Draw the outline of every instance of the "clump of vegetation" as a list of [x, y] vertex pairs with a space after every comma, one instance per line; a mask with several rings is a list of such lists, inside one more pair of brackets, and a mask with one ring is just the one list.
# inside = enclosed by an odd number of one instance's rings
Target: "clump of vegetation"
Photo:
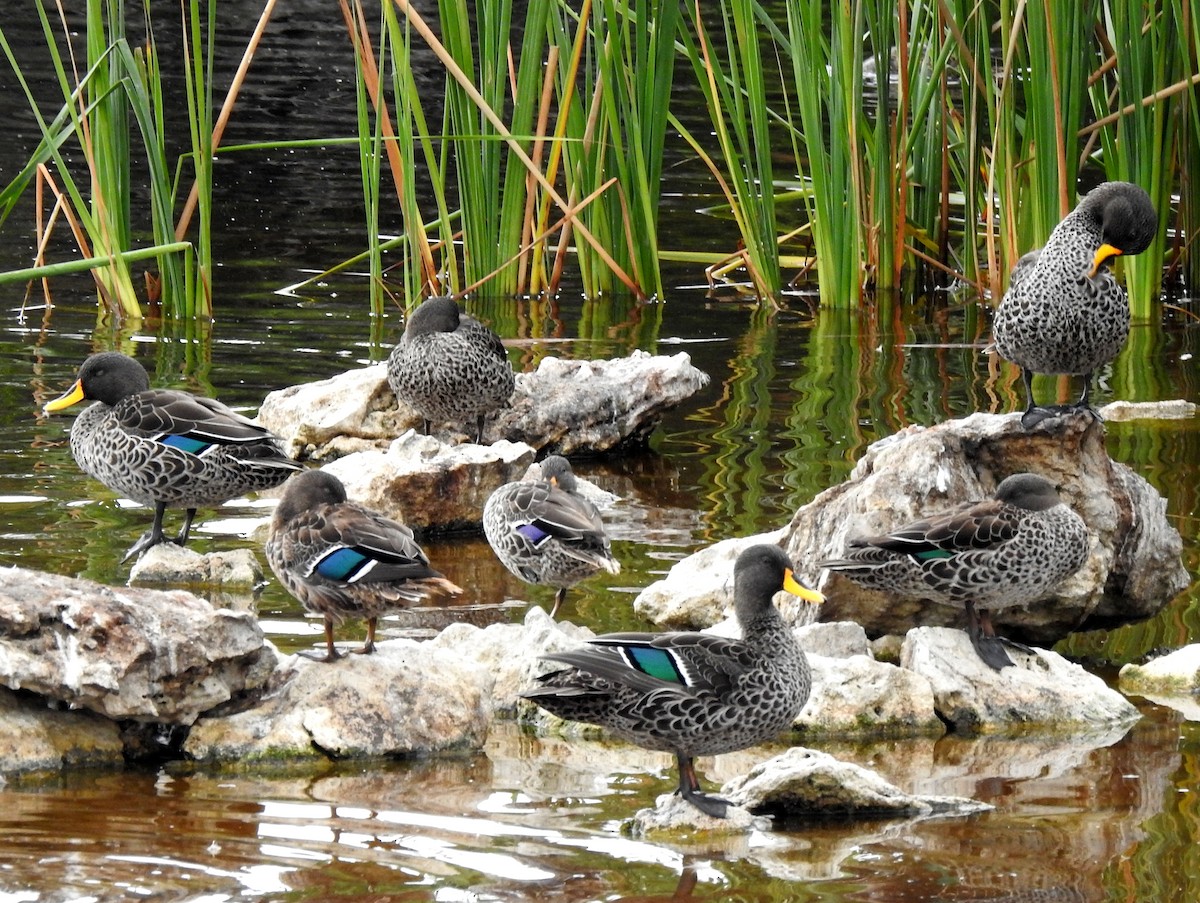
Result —
[[[579, 4], [445, 1], [430, 24], [405, 0], [394, 0], [369, 17], [362, 0], [340, 0], [350, 49], [356, 61], [358, 145], [374, 311], [391, 295], [412, 303], [423, 294], [487, 289], [492, 296], [554, 295], [569, 270], [590, 297], [618, 290], [642, 298], [662, 295], [659, 261], [664, 254], [710, 262], [698, 249], [662, 249], [657, 230], [664, 160], [672, 154], [701, 161], [712, 182], [698, 190], [725, 198], [717, 213], [732, 222], [729, 258], [711, 272], [772, 304], [791, 287], [817, 288], [824, 307], [856, 306], [872, 289], [894, 289], [912, 275], [964, 282], [997, 297], [1017, 256], [1042, 242], [1084, 187], [1110, 178], [1137, 182], [1149, 191], [1161, 214], [1161, 233], [1148, 252], [1125, 264], [1136, 316], [1150, 315], [1166, 271], [1196, 282], [1200, 260], [1185, 238], [1200, 231], [1200, 127], [1200, 23], [1187, 0], [1139, 4], [864, 0], [797, 0], [768, 9], [753, 0], [678, 3], [673, 0], [584, 0]], [[185, 35], [181, 60], [159, 60], [148, 3], [142, 45], [129, 44], [122, 0], [87, 0], [85, 61], [73, 57], [65, 8], [37, 1], [62, 100], [55, 112], [39, 109], [0, 27], [0, 43], [29, 100], [43, 139], [27, 166], [0, 194], [0, 223], [31, 184], [54, 201], [48, 214], [39, 208], [39, 247], [58, 224], [68, 223], [82, 258], [1, 275], [8, 282], [91, 268], [104, 306], [126, 317], [142, 312], [130, 264], [153, 257], [168, 318], [204, 318], [211, 313], [212, 160], [233, 101], [274, 3], [269, 0], [219, 115], [213, 117], [213, 47], [221, 38], [216, 4], [180, 0]], [[190, 128], [188, 153], [168, 160], [162, 82], [163, 65], [181, 66], [185, 79]], [[134, 228], [128, 202], [132, 158], [146, 158], [151, 228]], [[416, 50], [434, 53], [444, 90], [418, 92], [411, 67]], [[379, 231], [381, 210], [398, 203], [404, 234], [385, 241]], [[675, 106], [682, 95], [704, 99], [709, 130]], [[68, 166], [62, 149], [77, 144], [85, 165]], [[138, 248], [133, 236], [149, 232], [153, 242]]]

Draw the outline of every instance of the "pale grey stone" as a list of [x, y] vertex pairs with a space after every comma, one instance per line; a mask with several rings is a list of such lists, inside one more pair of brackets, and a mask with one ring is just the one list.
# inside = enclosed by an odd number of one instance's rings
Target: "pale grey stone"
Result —
[[810, 699], [796, 720], [796, 726], [807, 737], [851, 736], [855, 735], [908, 737], [917, 736], [938, 736], [946, 731], [935, 707], [933, 689], [929, 680], [921, 675], [894, 665], [876, 661], [868, 655], [852, 655], [844, 658], [809, 654], [813, 682]]
[[322, 467], [341, 480], [350, 499], [407, 525], [416, 531], [479, 528], [486, 499], [500, 486], [520, 478], [533, 462], [535, 453], [527, 444], [502, 441], [486, 446], [471, 444], [449, 445], [434, 437], [422, 435], [410, 430], [389, 444], [385, 451], [375, 449], [349, 454]]
[[385, 443], [421, 421], [412, 410], [398, 411], [394, 395], [387, 383], [385, 363], [348, 371], [320, 381], [289, 387], [269, 393], [258, 411], [257, 420], [282, 439], [289, 455], [294, 458], [318, 460]]
[[341, 758], [422, 755], [444, 751], [480, 749], [491, 717], [490, 691], [491, 675], [486, 669], [453, 652], [410, 640], [380, 642], [372, 655], [348, 655], [331, 664], [295, 655], [283, 661], [273, 676], [269, 691], [257, 705], [227, 716], [202, 718], [194, 725], [184, 745], [184, 753], [195, 760], [220, 763], [320, 757]]
[[[516, 374], [516, 387], [509, 407], [487, 420], [484, 437], [487, 444], [502, 439], [526, 443], [542, 452], [597, 454], [628, 443], [644, 442], [664, 414], [706, 386], [709, 377], [693, 366], [686, 352], [662, 357], [635, 350], [630, 356], [612, 360], [579, 361], [545, 357], [534, 372]], [[283, 439], [290, 455], [302, 459], [324, 460], [382, 445], [411, 428], [421, 428], [422, 420], [414, 411], [398, 403], [386, 381], [386, 366], [381, 363], [330, 378], [269, 393], [259, 411], [258, 420]], [[457, 428], [441, 424], [434, 426], [439, 435], [458, 441], [468, 438]]]
[[826, 753], [799, 747], [794, 747], [757, 766], [744, 776], [731, 780], [722, 787], [721, 794], [732, 802], [755, 813], [787, 817], [829, 817], [866, 818], [972, 814], [989, 810], [991, 806], [968, 798], [935, 796], [914, 796], [889, 783], [876, 773], [853, 763], [841, 761]]
[[811, 656], [818, 655], [830, 658], [847, 658], [851, 656], [871, 656], [871, 645], [861, 625], [848, 621], [810, 624], [795, 629], [795, 635], [803, 650]]
[[1142, 664], [1127, 663], [1119, 671], [1119, 687], [1122, 692], [1146, 696], [1154, 695], [1158, 697], [1196, 694], [1200, 689], [1200, 644], [1191, 644]]
[[0, 682], [15, 690], [21, 689], [103, 714], [109, 718], [175, 724], [191, 724], [199, 715], [262, 686], [276, 660], [253, 614], [218, 609], [189, 592], [109, 587], [87, 581], [14, 568], [0, 569]]
[[1139, 718], [1138, 710], [1119, 693], [1108, 688], [1103, 680], [1052, 651], [1038, 649], [1032, 654], [1009, 650], [1015, 665], [995, 672], [980, 660], [964, 632], [945, 628], [922, 627], [909, 632], [904, 643], [901, 662], [903, 667], [924, 676], [930, 682], [939, 716], [959, 733], [998, 732], [1019, 725], [1022, 729], [1065, 733], [1109, 725], [1130, 725]]
[[624, 444], [645, 442], [663, 414], [682, 403], [708, 384], [709, 377], [691, 364], [690, 356], [683, 351], [671, 356], [657, 356], [636, 349], [627, 357], [610, 360], [569, 360], [545, 357], [534, 372], [518, 374], [511, 404], [488, 423], [485, 439], [501, 438], [526, 442], [541, 450], [561, 454], [593, 454], [611, 450]]
[[[785, 547], [799, 567], [840, 556], [850, 538], [881, 533], [922, 516], [990, 496], [1003, 476], [1022, 471], [1036, 472], [1061, 485], [1063, 498], [1081, 515], [1093, 538], [1089, 558], [1077, 573], [1063, 581], [1050, 598], [1030, 601], [1028, 608], [1005, 609], [992, 615], [1002, 634], [1047, 646], [1076, 630], [1104, 628], [1144, 619], [1156, 613], [1191, 581], [1181, 561], [1182, 538], [1165, 516], [1165, 500], [1142, 478], [1106, 454], [1103, 425], [1086, 416], [1056, 418], [1029, 432], [1020, 426], [1020, 415], [977, 414], [928, 428], [913, 426], [870, 446], [846, 482], [825, 491], [795, 513]], [[821, 610], [821, 620], [852, 620], [863, 625], [869, 636], [904, 632], [915, 626], [963, 626], [966, 617], [960, 608], [863, 588], [841, 574], [829, 574], [821, 587], [827, 598]]]
[[129, 583], [134, 586], [163, 586], [209, 588], [243, 588], [248, 591], [262, 582], [264, 578], [262, 567], [253, 551], [244, 548], [201, 554], [192, 549], [168, 541], [151, 547], [141, 554], [130, 570]]
[[[714, 625], [727, 617], [732, 618], [733, 588], [733, 568], [738, 555], [747, 547], [761, 543], [780, 544], [784, 534], [781, 530], [752, 536], [720, 541], [674, 564], [666, 576], [647, 587], [634, 599], [633, 607], [635, 612], [665, 629], [676, 630], [700, 629]], [[787, 594], [779, 594], [776, 603], [795, 611], [791, 623], [806, 623], [802, 609], [812, 606]], [[787, 603], [786, 598], [794, 599], [795, 605]]]
[[1198, 407], [1195, 403], [1179, 399], [1151, 402], [1134, 402], [1119, 400], [1103, 405], [1098, 411], [1104, 420], [1115, 422], [1143, 419], [1189, 419], [1196, 416]]

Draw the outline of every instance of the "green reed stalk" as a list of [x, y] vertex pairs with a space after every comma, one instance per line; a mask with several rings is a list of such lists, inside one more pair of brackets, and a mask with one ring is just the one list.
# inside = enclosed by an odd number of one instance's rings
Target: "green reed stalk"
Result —
[[[185, 87], [191, 143], [191, 158], [199, 218], [194, 246], [196, 250], [195, 267], [190, 283], [181, 297], [166, 300], [171, 302], [170, 312], [176, 317], [207, 318], [212, 315], [212, 294], [211, 281], [213, 270], [212, 240], [213, 140], [213, 69], [216, 38], [216, 3], [207, 3], [203, 19], [199, 0], [189, 0], [184, 21], [184, 57]], [[155, 190], [164, 194], [168, 186], [156, 184]]]
[[724, 29], [721, 46], [715, 45], [703, 21], [701, 3], [694, 3], [690, 29], [680, 29], [683, 46], [708, 108], [723, 162], [727, 198], [744, 247], [743, 262], [756, 293], [763, 299], [776, 300], [782, 287], [774, 191], [774, 175], [766, 91], [766, 81], [760, 38], [761, 25], [754, 0], [732, 0], [720, 3]]
[[816, 268], [822, 307], [853, 307], [861, 295], [860, 275], [865, 253], [859, 228], [860, 169], [857, 151], [855, 116], [861, 96], [861, 43], [855, 36], [855, 19], [849, 0], [843, 0], [828, 11], [830, 27], [827, 32], [823, 16], [825, 5], [821, 0], [798, 0], [787, 5], [788, 59], [790, 63], [790, 101], [799, 112], [798, 131], [792, 132], [794, 158], [799, 172], [811, 185], [811, 194], [804, 195], [816, 256]]
[[[1148, 192], [1159, 214], [1159, 234], [1146, 252], [1122, 262], [1133, 315], [1139, 319], [1151, 316], [1161, 292], [1166, 226], [1170, 216], [1178, 154], [1176, 143], [1179, 122], [1186, 111], [1186, 100], [1181, 93], [1154, 99], [1157, 90], [1174, 83], [1185, 83], [1188, 73], [1187, 53], [1179, 54], [1179, 38], [1185, 26], [1180, 3], [1153, 3], [1133, 7], [1123, 4], [1106, 5], [1105, 26], [1107, 43], [1117, 59], [1106, 78], [1095, 81], [1092, 96], [1099, 124], [1105, 123], [1099, 131], [1105, 174], [1109, 179], [1136, 182]], [[1106, 117], [1118, 114], [1113, 122]]]
[[[363, 194], [367, 246], [366, 255], [369, 265], [369, 301], [372, 315], [380, 319], [384, 312], [383, 261], [379, 228], [383, 150], [383, 126], [384, 110], [378, 89], [378, 71], [387, 71], [390, 33], [385, 22], [380, 32], [377, 67], [368, 66], [367, 59], [374, 61], [374, 54], [366, 44], [367, 37], [361, 2], [351, 8], [343, 6], [343, 12], [349, 14], [348, 26], [355, 52], [356, 123], [357, 129], [359, 164]], [[367, 81], [374, 81], [376, 97], [381, 103], [372, 103]], [[384, 16], [389, 7], [383, 4]]]

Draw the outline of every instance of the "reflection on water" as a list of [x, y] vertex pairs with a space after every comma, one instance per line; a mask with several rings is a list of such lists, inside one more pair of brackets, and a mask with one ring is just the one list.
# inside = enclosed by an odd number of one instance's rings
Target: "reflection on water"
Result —
[[[1108, 900], [1195, 899], [1195, 812], [1170, 785], [1197, 765], [1195, 737], [1175, 750], [1178, 722], [1153, 712], [1126, 736], [1047, 741], [990, 738], [969, 743], [952, 740], [831, 745], [838, 756], [877, 768], [907, 790], [969, 794], [997, 806], [996, 812], [969, 817], [856, 823], [796, 823], [785, 831], [739, 837], [704, 835], [664, 840], [623, 837], [619, 821], [670, 787], [666, 757], [596, 741], [532, 740], [509, 723], [496, 726], [484, 755], [434, 761], [352, 763], [272, 773], [192, 770], [176, 764], [155, 775], [71, 774], [49, 784], [8, 786], [0, 826], [4, 854], [0, 888], [55, 888], [55, 899], [117, 897], [320, 899], [670, 899], [682, 885], [691, 899], [955, 900], [1020, 899]], [[743, 770], [771, 751], [760, 749], [701, 763], [712, 778]]]

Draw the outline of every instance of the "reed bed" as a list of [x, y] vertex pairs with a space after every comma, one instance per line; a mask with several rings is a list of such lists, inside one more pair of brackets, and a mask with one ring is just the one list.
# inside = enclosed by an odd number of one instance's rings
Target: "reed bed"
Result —
[[[993, 298], [1003, 292], [1014, 259], [1041, 242], [1086, 188], [1108, 178], [1143, 184], [1160, 210], [1163, 231], [1148, 253], [1123, 263], [1137, 317], [1153, 316], [1165, 277], [1194, 286], [1200, 266], [1190, 237], [1200, 231], [1200, 66], [1200, 24], [1191, 0], [1150, 0], [1137, 4], [1035, 0], [803, 0], [769, 3], [753, 0], [582, 0], [524, 4], [446, 0], [429, 23], [406, 1], [339, 0], [357, 76], [354, 141], [359, 151], [372, 311], [437, 292], [553, 297], [569, 275], [590, 298], [618, 291], [640, 299], [663, 296], [659, 217], [665, 158], [700, 160], [710, 180], [695, 192], [726, 199], [721, 210], [696, 210], [697, 232], [721, 233], [728, 255], [720, 276], [772, 306], [799, 289], [826, 307], [850, 308], [908, 282], [960, 283]], [[142, 256], [128, 203], [133, 142], [145, 145], [152, 234], [165, 311], [178, 318], [211, 314], [212, 158], [243, 67], [215, 123], [213, 47], [222, 37], [216, 5], [181, 0], [185, 39], [182, 60], [160, 60], [147, 11], [144, 42], [135, 49], [125, 35], [121, 0], [87, 0], [84, 65], [65, 54], [66, 13], [39, 0], [48, 51], [59, 75], [62, 106], [44, 113], [25, 89], [44, 140], [27, 167], [0, 194], [0, 223], [30, 185], [40, 193], [42, 234], [65, 220], [93, 269], [104, 306], [125, 317], [141, 313], [129, 255]], [[175, 162], [166, 159], [161, 69], [180, 64], [185, 75], [191, 151]], [[709, 243], [671, 251], [699, 267], [719, 257]], [[414, 60], [427, 67], [442, 75], [441, 91], [416, 90]], [[40, 260], [5, 280], [53, 275], [63, 265]], [[70, 140], [82, 148], [87, 172], [65, 165], [61, 147]], [[402, 235], [385, 238], [380, 226], [399, 212]], [[699, 127], [692, 108], [699, 98], [712, 128]], [[0, 43], [19, 79], [21, 72], [0, 27]]]

